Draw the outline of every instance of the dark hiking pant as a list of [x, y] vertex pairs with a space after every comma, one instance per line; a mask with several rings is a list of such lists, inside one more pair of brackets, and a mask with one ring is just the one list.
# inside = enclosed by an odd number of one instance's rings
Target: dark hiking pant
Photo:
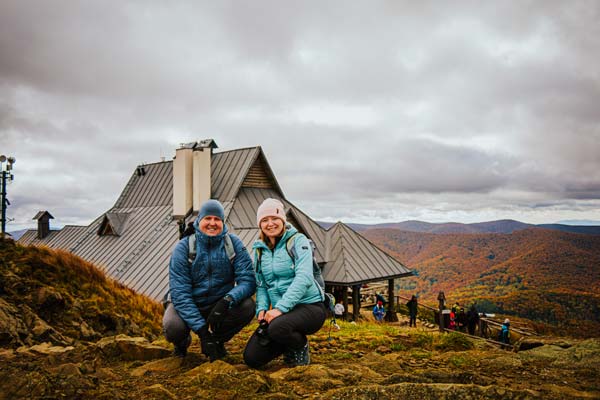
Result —
[[298, 350], [304, 347], [307, 343], [307, 339], [306, 335], [317, 332], [322, 326], [326, 318], [326, 312], [325, 307], [322, 302], [310, 304], [299, 304], [290, 311], [272, 320], [268, 327], [268, 343], [264, 345], [260, 343], [256, 331], [251, 337], [248, 342], [244, 351], [244, 360], [247, 365], [253, 368], [257, 368], [266, 364], [270, 361], [284, 353], [287, 349], [294, 350]]
[[[251, 321], [255, 313], [255, 303], [251, 298], [247, 298], [237, 305], [233, 307], [227, 312], [219, 329], [213, 333], [213, 337], [217, 342], [224, 343], [228, 341]], [[172, 303], [168, 303], [167, 307], [163, 316], [163, 332], [166, 339], [177, 347], [182, 348], [187, 348], [190, 343], [188, 339], [190, 329], [181, 317], [179, 316]], [[207, 319], [212, 309], [216, 304], [199, 309], [202, 316]]]
[[409, 327], [413, 326], [416, 327], [416, 315], [411, 315], [410, 318], [409, 323]]

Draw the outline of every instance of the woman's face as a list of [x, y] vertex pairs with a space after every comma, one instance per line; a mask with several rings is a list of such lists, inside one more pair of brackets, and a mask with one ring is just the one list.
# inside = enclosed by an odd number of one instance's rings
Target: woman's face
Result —
[[260, 227], [263, 234], [269, 238], [273, 239], [277, 237], [281, 236], [284, 228], [284, 222], [280, 218], [274, 217], [269, 216], [264, 218], [260, 221]]

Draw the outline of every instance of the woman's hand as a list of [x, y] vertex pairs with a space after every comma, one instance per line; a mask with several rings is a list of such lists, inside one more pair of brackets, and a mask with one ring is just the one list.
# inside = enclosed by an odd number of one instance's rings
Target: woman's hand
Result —
[[276, 309], [271, 309], [264, 314], [264, 319], [269, 323], [271, 323], [272, 320], [282, 315], [283, 314], [280, 310]]
[[261, 310], [258, 315], [257, 318], [258, 321], [260, 321], [264, 319], [265, 317], [265, 311], [263, 310]]

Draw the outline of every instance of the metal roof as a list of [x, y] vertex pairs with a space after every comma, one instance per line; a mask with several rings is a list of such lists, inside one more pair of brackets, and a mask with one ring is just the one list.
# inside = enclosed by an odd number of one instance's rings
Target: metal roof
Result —
[[[158, 163], [143, 165], [137, 167], [115, 204], [113, 208], [124, 208], [154, 206], [163, 205], [165, 206], [170, 205], [172, 208], [172, 161], [167, 161]], [[142, 175], [137, 172], [139, 168], [143, 168], [144, 174]]]
[[413, 275], [411, 271], [402, 264], [390, 256], [368, 240], [343, 223], [338, 222], [327, 231], [329, 252], [328, 257], [329, 261], [323, 269], [323, 276], [326, 283], [334, 284], [351, 285]]
[[[97, 265], [111, 277], [139, 292], [159, 300], [168, 288], [168, 266], [172, 251], [179, 239], [178, 224], [172, 217], [172, 181], [173, 165], [172, 161], [137, 166], [113, 207], [87, 226], [65, 226], [61, 231], [51, 231], [45, 239], [37, 239], [37, 230], [28, 230], [18, 242], [24, 244], [44, 245], [68, 250]], [[255, 147], [212, 154], [212, 197], [218, 199], [225, 207], [226, 223], [231, 232], [237, 234], [250, 252], [254, 241], [258, 238], [259, 231], [256, 225], [256, 211], [261, 202], [268, 197], [280, 199], [286, 207], [289, 218], [296, 221], [299, 229], [307, 234], [316, 244], [316, 260], [324, 266], [324, 279], [331, 284], [350, 284], [410, 275], [410, 271], [360, 235], [341, 223], [334, 225], [329, 231], [325, 230], [293, 204], [287, 201], [260, 147]], [[259, 165], [264, 169], [263, 180], [269, 187], [255, 188], [243, 183], [251, 167]], [[120, 235], [100, 235], [99, 226], [106, 220]]]
[[38, 239], [37, 234], [37, 230], [28, 230], [19, 238], [18, 242], [25, 245], [42, 245], [54, 248], [68, 249], [77, 241], [81, 234], [87, 230], [86, 226], [65, 225], [61, 230], [51, 230], [48, 235], [42, 239]]

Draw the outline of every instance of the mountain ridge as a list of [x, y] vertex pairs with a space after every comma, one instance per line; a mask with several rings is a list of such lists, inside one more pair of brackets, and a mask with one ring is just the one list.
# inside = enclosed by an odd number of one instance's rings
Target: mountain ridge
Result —
[[[474, 223], [460, 223], [456, 222], [432, 223], [415, 220], [410, 220], [399, 222], [371, 224], [345, 223], [357, 232], [363, 232], [370, 229], [396, 229], [413, 232], [441, 234], [453, 234], [462, 233], [466, 234], [483, 233], [511, 233], [520, 230], [536, 228], [556, 230], [566, 232], [596, 235], [600, 235], [600, 225], [569, 225], [557, 223], [541, 224], [530, 224], [510, 219], [498, 220]], [[318, 223], [326, 229], [335, 224], [334, 223], [318, 221]]]

